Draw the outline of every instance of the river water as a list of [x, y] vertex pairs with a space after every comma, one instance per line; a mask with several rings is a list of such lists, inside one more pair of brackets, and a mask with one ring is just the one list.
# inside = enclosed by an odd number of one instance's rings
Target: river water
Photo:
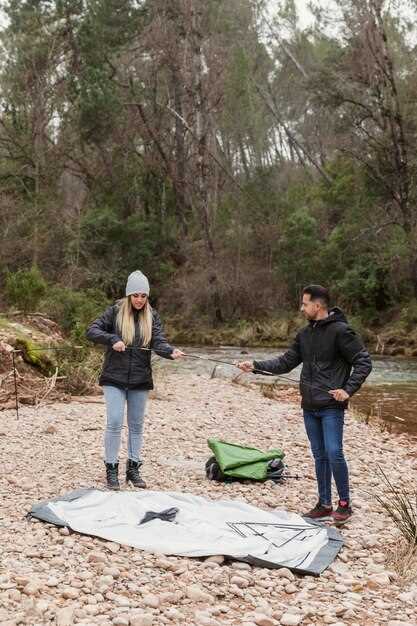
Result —
[[[360, 391], [352, 399], [352, 407], [364, 414], [376, 418], [386, 423], [388, 430], [396, 432], [405, 432], [417, 437], [417, 359], [409, 359], [401, 357], [379, 357], [373, 357], [373, 371]], [[183, 350], [188, 354], [231, 363], [236, 360], [266, 359], [283, 353], [285, 350], [274, 350], [263, 348], [245, 348], [222, 346], [217, 348], [201, 347], [190, 347]], [[217, 364], [199, 359], [189, 358], [177, 363], [178, 368], [211, 374]], [[296, 385], [302, 367], [298, 367], [286, 376], [294, 380], [290, 381], [286, 378], [276, 380], [284, 385]], [[238, 372], [234, 367], [230, 365], [230, 376]], [[227, 366], [222, 365], [222, 369], [228, 370]]]

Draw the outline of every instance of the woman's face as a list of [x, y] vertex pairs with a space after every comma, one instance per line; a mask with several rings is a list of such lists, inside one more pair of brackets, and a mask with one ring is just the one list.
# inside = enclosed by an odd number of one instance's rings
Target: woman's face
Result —
[[139, 310], [143, 308], [147, 300], [147, 294], [143, 293], [135, 293], [130, 296], [131, 298], [131, 303], [134, 309], [135, 309]]

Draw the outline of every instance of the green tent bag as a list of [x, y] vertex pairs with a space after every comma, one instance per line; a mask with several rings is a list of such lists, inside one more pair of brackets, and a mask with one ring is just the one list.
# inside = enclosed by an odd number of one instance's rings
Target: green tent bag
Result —
[[225, 477], [233, 478], [243, 480], [248, 479], [262, 481], [268, 479], [268, 468], [270, 461], [275, 459], [282, 460], [285, 455], [283, 451], [279, 449], [274, 449], [264, 452], [256, 448], [230, 443], [221, 440], [213, 439], [208, 439], [208, 445], [212, 451], [221, 471]]

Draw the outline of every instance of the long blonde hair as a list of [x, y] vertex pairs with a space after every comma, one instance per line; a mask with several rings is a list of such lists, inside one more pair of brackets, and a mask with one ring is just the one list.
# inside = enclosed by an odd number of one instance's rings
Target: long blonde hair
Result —
[[[117, 329], [120, 333], [124, 343], [127, 345], [132, 345], [135, 338], [135, 333], [134, 310], [132, 305], [130, 296], [126, 296], [119, 301], [119, 307], [116, 320]], [[152, 325], [153, 321], [152, 312], [152, 308], [147, 299], [142, 309], [138, 309], [138, 314], [139, 328], [142, 342], [142, 346], [147, 346], [150, 344], [152, 336]]]

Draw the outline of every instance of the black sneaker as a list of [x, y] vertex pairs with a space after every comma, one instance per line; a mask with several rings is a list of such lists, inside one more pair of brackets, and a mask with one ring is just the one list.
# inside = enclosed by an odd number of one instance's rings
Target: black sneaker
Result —
[[352, 515], [353, 513], [352, 509], [348, 501], [340, 501], [336, 510], [332, 512], [332, 517], [333, 521], [336, 526], [340, 526], [346, 523]]
[[318, 521], [331, 521], [332, 517], [333, 509], [331, 505], [329, 506], [322, 505], [319, 501], [312, 509], [303, 515], [303, 517]]

